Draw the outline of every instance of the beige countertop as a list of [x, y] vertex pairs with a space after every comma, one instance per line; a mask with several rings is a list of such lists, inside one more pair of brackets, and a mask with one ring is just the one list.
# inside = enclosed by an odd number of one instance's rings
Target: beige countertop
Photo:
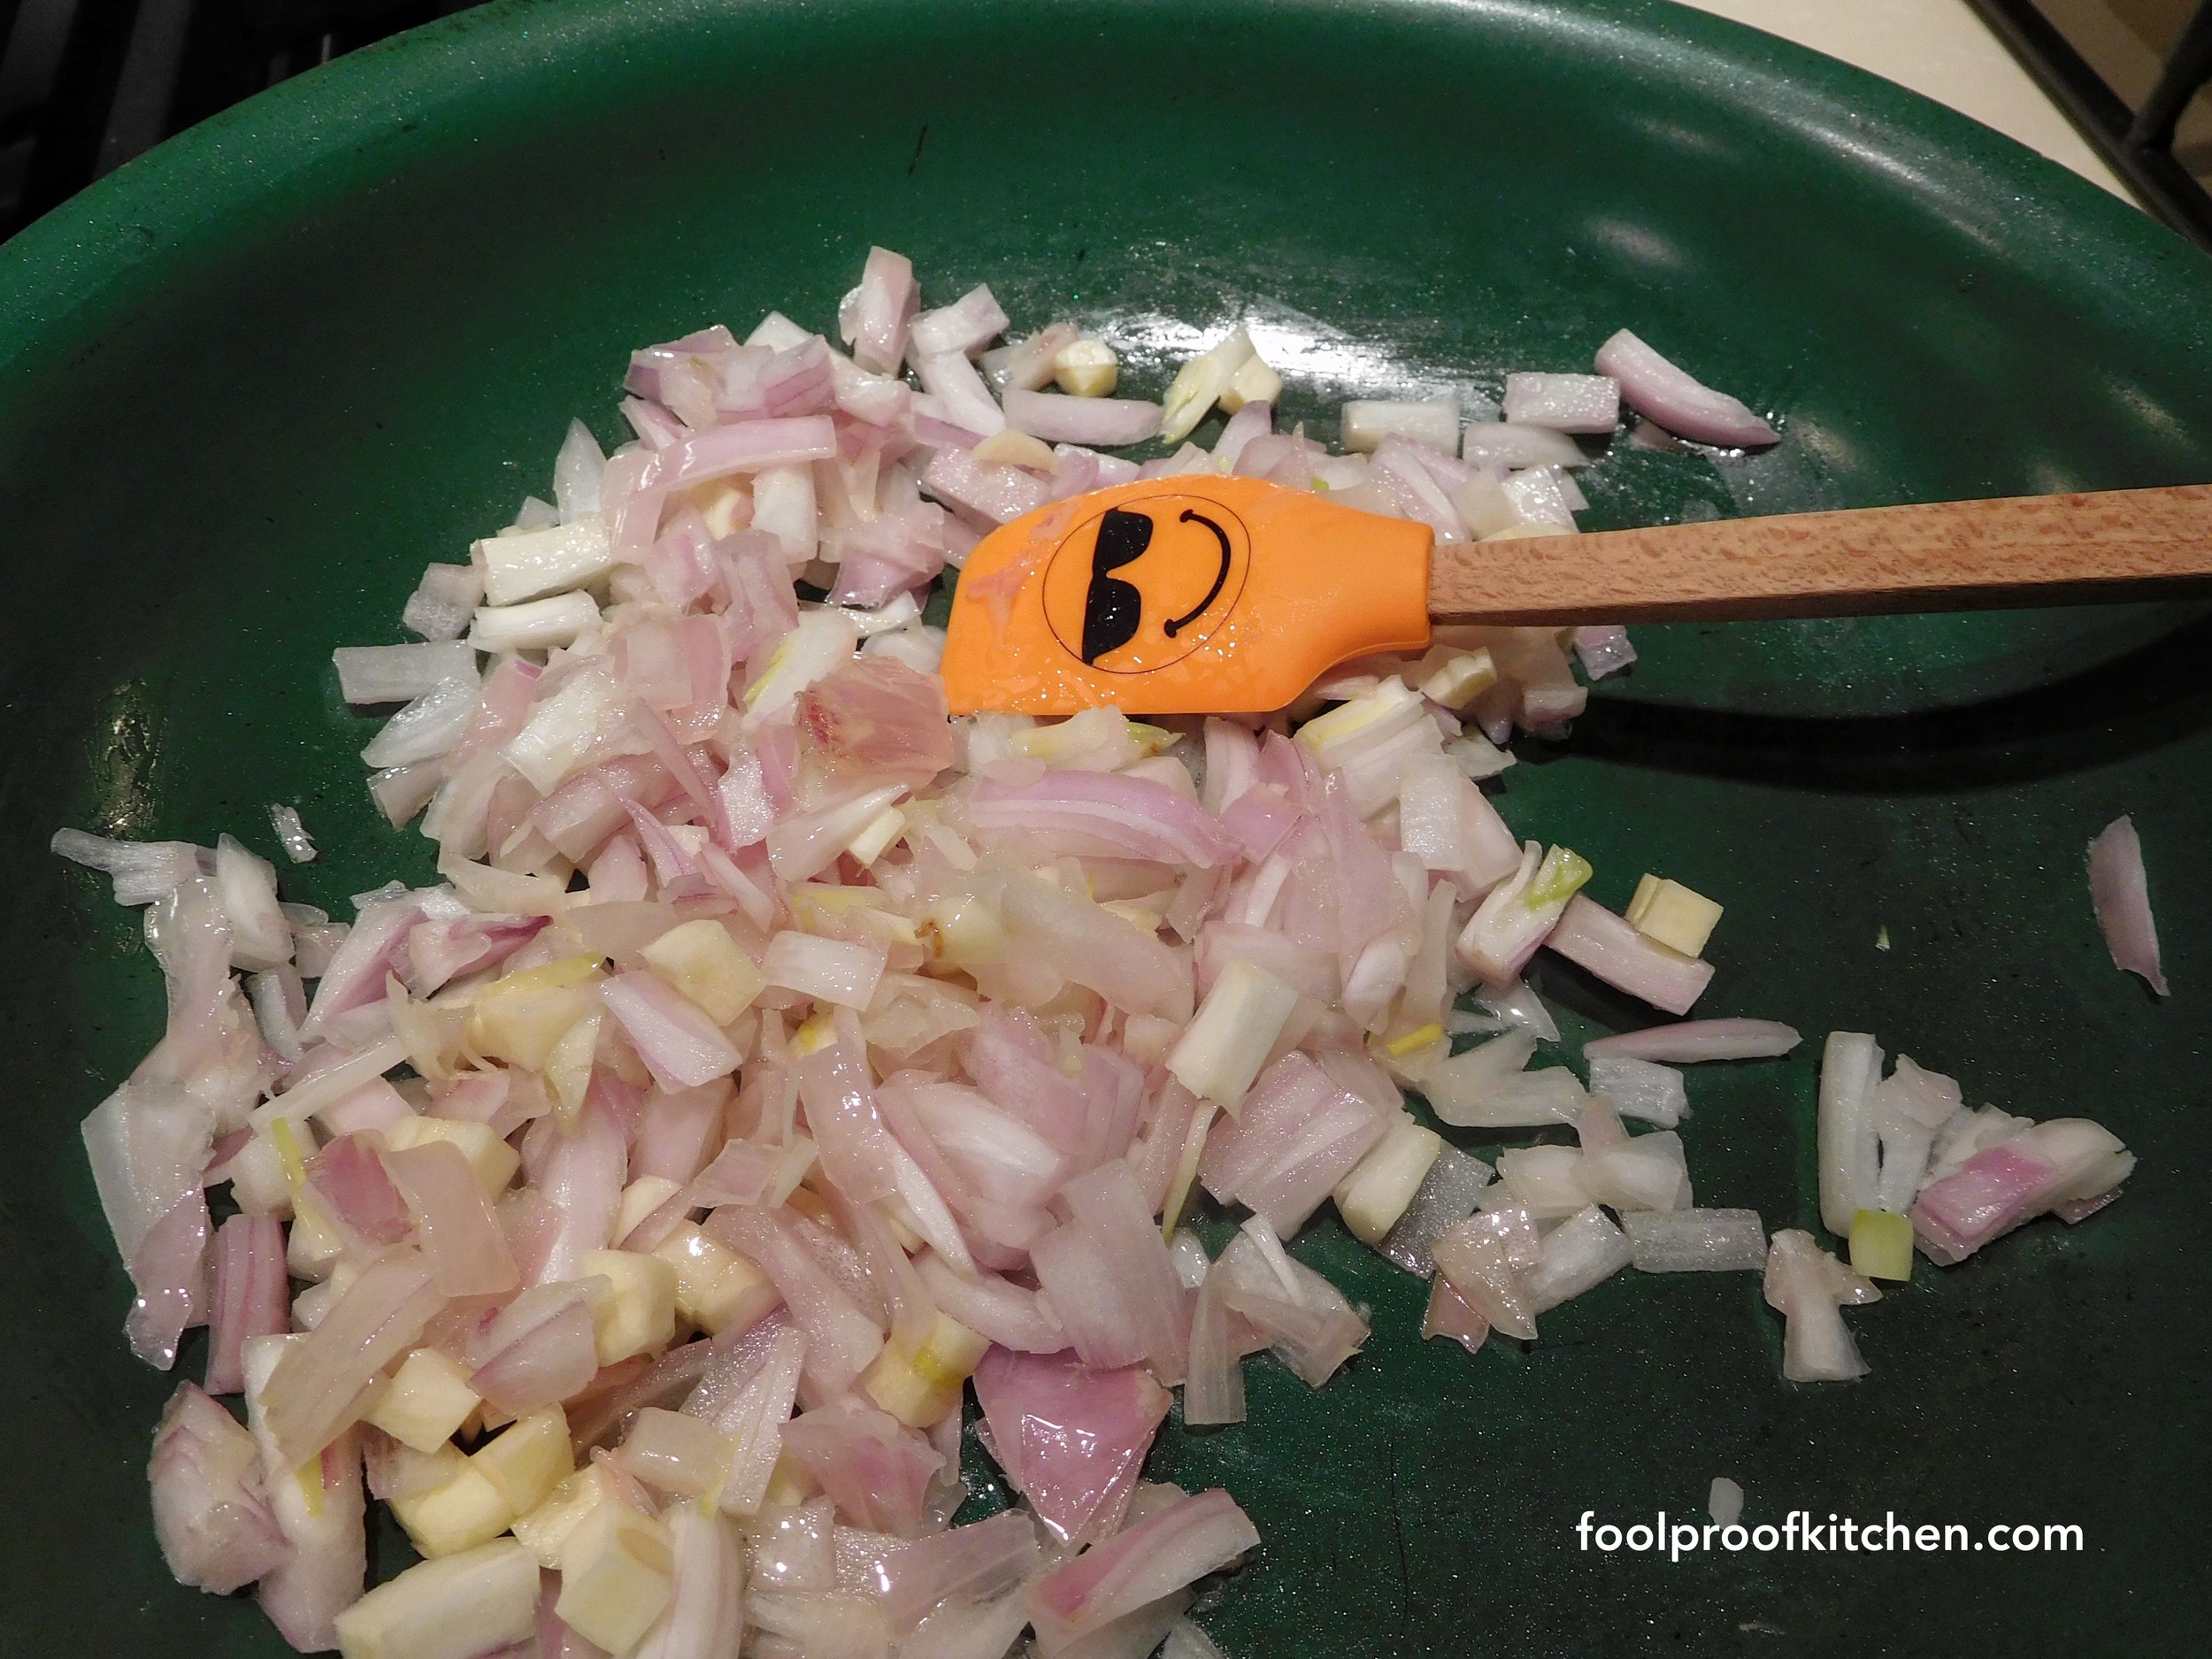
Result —
[[2129, 201], [2127, 189], [2007, 50], [1962, 0], [1679, 0], [1684, 4], [1765, 30], [1853, 64], [1932, 98], [2014, 138]]

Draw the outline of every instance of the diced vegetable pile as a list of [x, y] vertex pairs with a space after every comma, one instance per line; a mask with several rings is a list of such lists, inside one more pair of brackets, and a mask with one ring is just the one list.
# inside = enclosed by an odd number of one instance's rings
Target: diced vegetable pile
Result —
[[[1536, 1342], [1542, 1316], [1619, 1271], [1763, 1271], [1793, 1381], [1847, 1379], [1866, 1370], [1838, 1310], [2049, 1210], [2074, 1222], [2115, 1196], [2133, 1159], [2097, 1125], [1968, 1109], [1959, 1085], [1848, 1031], [1828, 1037], [1818, 1107], [1820, 1215], [1850, 1263], [1746, 1210], [1694, 1205], [1684, 1064], [1783, 1056], [1799, 1033], [1759, 1019], [1688, 1020], [1589, 1043], [1586, 1074], [1532, 1062], [1560, 1033], [1519, 975], [1540, 948], [1676, 1017], [1701, 1000], [1719, 903], [1653, 873], [1622, 916], [1591, 901], [1586, 859], [1506, 821], [1492, 795], [1514, 731], [1562, 734], [1596, 679], [1634, 660], [1621, 628], [1443, 630], [1425, 655], [1343, 664], [1296, 708], [1266, 718], [949, 718], [924, 600], [985, 533], [1052, 500], [1133, 477], [1229, 470], [1429, 525], [1445, 541], [1574, 533], [1578, 469], [1632, 407], [1642, 443], [1771, 444], [1775, 428], [1621, 332], [1586, 374], [1511, 374], [1501, 419], [1463, 420], [1453, 402], [1349, 403], [1340, 454], [1273, 422], [1282, 382], [1240, 327], [1184, 367], [1160, 403], [1119, 396], [1114, 349], [1058, 321], [1015, 343], [987, 288], [924, 311], [908, 261], [875, 249], [830, 342], [772, 312], [743, 342], [718, 326], [634, 355], [622, 411], [636, 437], [607, 457], [580, 423], [559, 450], [553, 491], [458, 564], [432, 565], [403, 613], [419, 642], [337, 650], [347, 700], [401, 706], [365, 751], [379, 806], [437, 843], [437, 884], [362, 894], [349, 923], [280, 900], [275, 868], [242, 845], [55, 839], [145, 915], [170, 998], [160, 1044], [83, 1125], [103, 1203], [137, 1291], [129, 1340], [165, 1369], [191, 1326], [209, 1326], [205, 1386], [180, 1384], [154, 1440], [155, 1527], [179, 1579], [221, 1594], [248, 1586], [292, 1645], [365, 1659], [463, 1659], [495, 1653], [999, 1659], [1028, 1632], [1040, 1656], [1214, 1653], [1185, 1609], [1259, 1537], [1232, 1494], [1146, 1482], [1145, 1454], [1176, 1400], [1189, 1425], [1245, 1421], [1244, 1359], [1261, 1349], [1317, 1389], [1362, 1350], [1371, 1316], [1285, 1247], [1325, 1204], [1381, 1256], [1432, 1283], [1424, 1334]], [[1020, 1504], [961, 1527], [963, 1410], [972, 1390], [976, 1433]], [[2098, 867], [2138, 966], [2149, 922], [2131, 828]], [[364, 1506], [385, 1501], [424, 1559], [368, 1590]], [[1479, 1161], [1407, 1105], [1410, 1089], [1448, 1130], [1573, 1132]], [[1184, 1222], [1196, 1187], [1244, 1218], [1216, 1257]], [[272, 814], [290, 859], [316, 856], [296, 810]], [[1158, 439], [1177, 448], [1142, 465], [1102, 451]]]

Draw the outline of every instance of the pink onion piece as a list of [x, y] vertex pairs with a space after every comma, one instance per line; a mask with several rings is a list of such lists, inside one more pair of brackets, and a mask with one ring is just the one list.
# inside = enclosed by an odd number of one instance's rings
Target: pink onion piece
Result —
[[2006, 1232], [2048, 1210], [2073, 1210], [2076, 1220], [2091, 1210], [2081, 1207], [2116, 1193], [2136, 1161], [2116, 1138], [2100, 1125], [2084, 1119], [2049, 1119], [1977, 1152], [1961, 1167], [1923, 1187], [1910, 1212], [1920, 1250], [1940, 1265], [1952, 1265]]
[[895, 783], [913, 790], [926, 787], [953, 762], [953, 737], [942, 681], [885, 657], [865, 657], [844, 664], [800, 694], [795, 708], [802, 764], [810, 764], [839, 786], [871, 789]]
[[1599, 1039], [1584, 1045], [1586, 1057], [1621, 1057], [1676, 1064], [1717, 1060], [1775, 1057], [1790, 1053], [1802, 1039], [1795, 1029], [1778, 1022], [1740, 1018], [1686, 1021]]
[[1161, 404], [1143, 400], [1102, 397], [1082, 397], [1010, 388], [1004, 395], [1004, 412], [1009, 426], [1051, 443], [1068, 443], [1103, 449], [1121, 448], [1144, 442], [1158, 434], [1162, 419]]
[[1638, 412], [1678, 435], [1697, 442], [1728, 448], [1755, 448], [1778, 442], [1780, 434], [1737, 399], [1703, 385], [1624, 328], [1608, 339], [1596, 353], [1595, 368], [1619, 382], [1620, 397]]
[[1005, 419], [980, 373], [964, 353], [949, 352], [910, 357], [917, 378], [948, 423], [980, 439], [1004, 430]]
[[180, 1384], [165, 1409], [156, 1433], [150, 1469], [155, 1530], [165, 1562], [180, 1583], [224, 1595], [263, 1577], [288, 1560], [292, 1549], [270, 1510], [262, 1481], [258, 1453], [248, 1431], [198, 1386], [188, 1381]]
[[989, 525], [1008, 523], [1041, 506], [1050, 498], [1049, 486], [1042, 479], [1017, 467], [977, 461], [961, 449], [940, 448], [921, 473], [922, 487], [939, 500], [976, 515]]
[[1196, 803], [1163, 782], [1124, 774], [1058, 770], [1025, 787], [979, 780], [970, 801], [970, 817], [979, 833], [1048, 831], [1066, 839], [1069, 849], [1085, 856], [1151, 858], [1164, 863], [1205, 867], [1234, 860], [1239, 849], [1219, 824]]
[[918, 357], [952, 352], [972, 356], [979, 352], [1007, 328], [1009, 319], [987, 286], [979, 284], [951, 304], [922, 312], [914, 319], [910, 330], [910, 350]]
[[975, 1386], [992, 1455], [1056, 1540], [1080, 1545], [1110, 1537], [1119, 1530], [1147, 1451], [1171, 1404], [1168, 1394], [1141, 1367], [1088, 1370], [1071, 1354], [1017, 1354], [995, 1346], [976, 1368]]
[[801, 1094], [819, 1148], [824, 1171], [847, 1197], [863, 1203], [890, 1196], [898, 1188], [892, 1143], [877, 1107], [858, 1022], [849, 1010], [839, 1010], [833, 1041], [798, 1061], [797, 1071]]
[[1068, 1183], [1063, 1192], [1074, 1217], [1032, 1246], [1032, 1262], [1041, 1287], [1085, 1363], [1110, 1368], [1147, 1361], [1164, 1382], [1179, 1382], [1184, 1368], [1188, 1315], [1183, 1290], [1159, 1232], [1136, 1188], [1128, 1167], [1118, 1160]]
[[601, 984], [600, 999], [621, 1025], [657, 1082], [664, 1089], [695, 1088], [727, 1076], [737, 1068], [741, 1056], [703, 1010], [655, 973], [632, 970]]
[[1421, 1331], [1424, 1340], [1441, 1336], [1459, 1343], [1471, 1354], [1479, 1352], [1490, 1331], [1489, 1322], [1440, 1275], [1434, 1279]]
[[204, 1192], [195, 1188], [150, 1228], [127, 1263], [137, 1293], [125, 1328], [137, 1356], [165, 1371], [174, 1363], [182, 1331], [206, 1319], [208, 1301], [207, 1268], [210, 1221]]
[[[723, 1502], [740, 1512], [758, 1509], [783, 1450], [782, 1426], [788, 1421], [803, 1379], [807, 1340], [780, 1316], [772, 1316], [756, 1329], [765, 1336], [751, 1370], [711, 1411], [699, 1412], [734, 1442], [730, 1473], [723, 1490]], [[687, 1411], [699, 1402], [695, 1394]]]
[[422, 918], [421, 902], [411, 897], [367, 904], [321, 978], [299, 1035], [309, 1042], [324, 1034], [324, 1026], [342, 1013], [383, 998], [385, 979], [406, 949], [411, 932]]
[[1011, 941], [1028, 959], [1095, 992], [1121, 1009], [1182, 1024], [1190, 1018], [1195, 997], [1187, 960], [1157, 938], [1129, 926], [1122, 918], [1058, 885], [1016, 868], [1008, 872], [1002, 895], [1001, 919]]
[[1686, 1013], [1713, 978], [1712, 964], [1671, 949], [1646, 937], [1621, 918], [1578, 893], [1570, 900], [1558, 922], [1543, 941], [1548, 948], [1580, 965], [1603, 981], [1670, 1013]]
[[2154, 919], [2150, 906], [2140, 842], [2131, 817], [2124, 814], [2105, 828], [2089, 845], [2089, 873], [2093, 909], [2115, 966], [2139, 976], [2161, 998], [2169, 995], [2169, 986], [2162, 971]]
[[1180, 1500], [1047, 1574], [1030, 1593], [1040, 1653], [1054, 1654], [1085, 1635], [1233, 1563], [1258, 1543], [1258, 1532], [1226, 1491], [1213, 1489]]
[[[565, 1128], [557, 1118], [540, 1118], [525, 1144], [526, 1170], [533, 1186], [552, 1207], [552, 1233], [542, 1264], [532, 1282], [542, 1283], [572, 1279], [580, 1273], [581, 1258], [588, 1252], [609, 1247], [627, 1178], [627, 1156], [623, 1128], [599, 1102], [588, 1096], [573, 1126]], [[530, 1161], [529, 1153], [541, 1149], [541, 1161]]]
[[518, 1416], [574, 1395], [589, 1384], [597, 1369], [595, 1340], [589, 1303], [581, 1286], [562, 1282], [524, 1291], [497, 1314], [475, 1346], [476, 1363], [470, 1386], [497, 1409]]
[[419, 923], [409, 931], [403, 952], [408, 987], [419, 996], [428, 997], [451, 979], [495, 964], [529, 941], [547, 924], [544, 917], [478, 917], [459, 920]]
[[809, 1410], [787, 1424], [782, 1432], [785, 1447], [856, 1525], [902, 1537], [916, 1537], [926, 1529], [927, 1487], [944, 1461], [920, 1434], [886, 1414], [849, 1395], [818, 1409]]
[[1238, 1117], [1213, 1127], [1199, 1171], [1209, 1191], [1220, 1200], [1238, 1202], [1267, 1218], [1279, 1234], [1293, 1234], [1383, 1134], [1389, 1121], [1371, 1102], [1340, 1087], [1308, 1056], [1294, 1051], [1263, 1071], [1244, 1100]]
[[840, 304], [839, 335], [852, 348], [855, 362], [863, 369], [881, 376], [895, 373], [904, 357], [910, 327], [919, 309], [919, 290], [907, 257], [880, 248], [871, 248], [859, 286]]
[[290, 1297], [282, 1224], [274, 1217], [240, 1214], [227, 1219], [215, 1235], [211, 1325], [206, 1386], [210, 1394], [237, 1394], [243, 1390], [243, 1342], [251, 1338], [284, 1333], [289, 1327]]
[[289, 1467], [303, 1462], [335, 1440], [371, 1403], [380, 1371], [416, 1343], [428, 1320], [445, 1304], [430, 1267], [417, 1252], [401, 1247], [369, 1264], [298, 1347], [288, 1349], [272, 1371], [263, 1400], [273, 1440]]
[[717, 1210], [706, 1225], [710, 1235], [749, 1258], [773, 1282], [784, 1298], [794, 1325], [806, 1339], [806, 1369], [828, 1394], [836, 1394], [856, 1379], [883, 1348], [883, 1330], [810, 1256], [783, 1211], [731, 1207]]
[[405, 1205], [381, 1164], [378, 1151], [366, 1136], [349, 1133], [338, 1136], [306, 1160], [306, 1183], [320, 1215], [336, 1227], [359, 1256], [370, 1256], [381, 1247], [403, 1243], [411, 1239], [414, 1227]]
[[382, 1154], [383, 1165], [413, 1218], [424, 1259], [432, 1266], [438, 1292], [450, 1297], [505, 1294], [518, 1287], [520, 1274], [481, 1184], [466, 1156], [451, 1142], [431, 1141], [407, 1149]]
[[917, 1258], [917, 1270], [937, 1306], [949, 1316], [1002, 1348], [1026, 1353], [1052, 1354], [1068, 1348], [1069, 1337], [1046, 1298], [996, 1275], [979, 1271], [973, 1279], [964, 1279], [932, 1253]]
[[682, 489], [718, 477], [833, 459], [838, 450], [833, 423], [826, 416], [757, 419], [714, 427], [676, 442], [657, 455], [649, 487], [667, 490]]

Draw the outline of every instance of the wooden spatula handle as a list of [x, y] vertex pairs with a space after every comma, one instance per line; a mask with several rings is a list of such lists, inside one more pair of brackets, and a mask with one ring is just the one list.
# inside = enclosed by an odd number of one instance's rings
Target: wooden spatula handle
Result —
[[2117, 589], [2141, 589], [2146, 598], [2212, 588], [2212, 486], [2010, 498], [1759, 518], [1563, 536], [1438, 545], [1431, 560], [1429, 609], [1433, 621], [1539, 625], [1571, 622], [1732, 620], [2016, 607], [2118, 597]]

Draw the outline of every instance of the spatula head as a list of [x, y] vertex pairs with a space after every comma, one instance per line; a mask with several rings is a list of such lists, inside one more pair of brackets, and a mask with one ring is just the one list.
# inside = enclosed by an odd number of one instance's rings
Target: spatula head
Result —
[[1333, 664], [1375, 652], [1425, 649], [1430, 635], [1426, 603], [1432, 533], [1426, 526], [1337, 506], [1320, 495], [1241, 477], [1182, 475], [1129, 483], [1056, 502], [995, 531], [970, 553], [954, 595], [942, 672], [952, 710], [1066, 714], [1108, 703], [1129, 713], [1259, 712], [1284, 707]]

